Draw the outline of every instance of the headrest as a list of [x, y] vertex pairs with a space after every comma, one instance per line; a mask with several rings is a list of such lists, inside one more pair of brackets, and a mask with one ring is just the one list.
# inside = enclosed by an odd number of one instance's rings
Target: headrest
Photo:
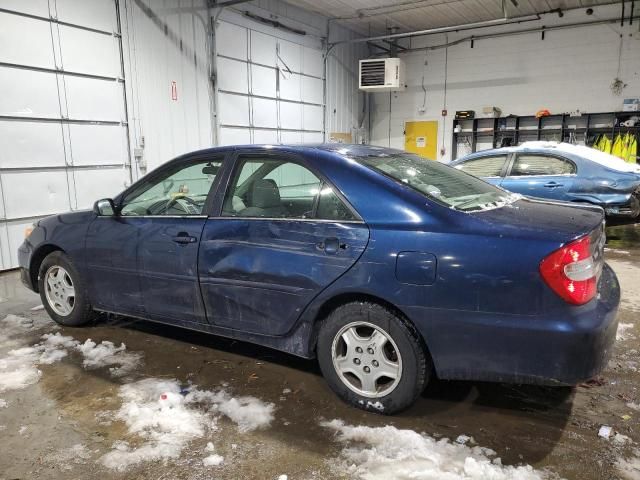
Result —
[[263, 208], [269, 208], [279, 206], [281, 206], [280, 195], [276, 182], [272, 179], [261, 179], [254, 182], [252, 188], [250, 205], [254, 207]]

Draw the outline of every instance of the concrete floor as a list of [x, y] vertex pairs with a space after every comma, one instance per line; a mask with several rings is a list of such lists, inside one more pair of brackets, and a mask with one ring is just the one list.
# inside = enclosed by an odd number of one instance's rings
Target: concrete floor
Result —
[[[118, 389], [124, 380], [112, 378], [104, 369], [85, 370], [79, 357], [72, 355], [53, 365], [41, 365], [41, 381], [27, 388], [0, 393], [8, 406], [0, 409], [0, 479], [51, 478], [164, 478], [275, 479], [286, 473], [289, 479], [316, 478], [354, 478], [331, 467], [332, 459], [339, 458], [343, 447], [331, 431], [319, 425], [322, 419], [341, 419], [350, 424], [374, 426], [391, 425], [453, 440], [461, 434], [472, 436], [479, 445], [493, 449], [506, 465], [528, 464], [570, 479], [640, 478], [640, 470], [620, 468], [620, 459], [639, 457], [640, 419], [640, 379], [640, 225], [609, 227], [606, 258], [619, 276], [624, 294], [618, 320], [625, 325], [624, 338], [617, 342], [613, 359], [599, 381], [574, 388], [550, 388], [462, 382], [434, 382], [410, 410], [394, 417], [378, 416], [347, 407], [330, 392], [314, 363], [259, 347], [182, 330], [129, 319], [104, 319], [92, 327], [57, 330], [82, 342], [88, 338], [126, 344], [128, 351], [144, 353], [144, 363], [136, 373], [137, 377], [174, 378], [210, 389], [223, 385], [235, 395], [251, 395], [276, 405], [275, 418], [269, 428], [241, 434], [231, 422], [220, 419], [215, 437], [194, 439], [176, 460], [143, 463], [120, 473], [106, 468], [97, 460], [118, 440], [131, 437], [122, 422], [100, 420], [119, 407]], [[41, 303], [39, 297], [22, 287], [15, 271], [0, 276], [0, 319], [10, 313], [45, 322], [46, 312], [30, 310]], [[208, 440], [214, 441], [216, 450], [226, 461], [214, 470], [202, 467], [202, 452]], [[599, 426], [606, 425], [631, 438], [632, 443], [607, 440], [598, 437]], [[55, 329], [48, 321], [41, 328], [29, 332], [25, 342], [36, 343], [41, 333]], [[73, 450], [74, 445], [83, 445], [82, 450]]]

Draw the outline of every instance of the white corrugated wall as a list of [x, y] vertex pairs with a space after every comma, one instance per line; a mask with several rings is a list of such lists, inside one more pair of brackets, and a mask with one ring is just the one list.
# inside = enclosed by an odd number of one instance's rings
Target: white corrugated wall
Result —
[[[358, 91], [358, 60], [367, 56], [367, 47], [362, 43], [354, 43], [352, 44], [339, 44], [330, 50], [327, 61], [326, 82], [327, 82], [326, 111], [327, 140], [332, 132], [343, 133], [351, 133], [353, 142], [360, 141], [362, 134], [366, 136], [367, 124], [362, 122], [366, 121], [364, 109], [364, 93]], [[356, 34], [351, 31], [332, 23], [330, 27], [330, 42], [355, 38]]]

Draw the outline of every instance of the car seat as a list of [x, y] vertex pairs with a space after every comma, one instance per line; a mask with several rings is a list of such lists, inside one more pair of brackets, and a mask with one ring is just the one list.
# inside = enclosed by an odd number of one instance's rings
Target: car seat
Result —
[[248, 207], [240, 212], [240, 216], [263, 217], [283, 217], [286, 213], [286, 209], [282, 206], [279, 189], [276, 183], [273, 179], [261, 179], [255, 181], [252, 186], [247, 199]]

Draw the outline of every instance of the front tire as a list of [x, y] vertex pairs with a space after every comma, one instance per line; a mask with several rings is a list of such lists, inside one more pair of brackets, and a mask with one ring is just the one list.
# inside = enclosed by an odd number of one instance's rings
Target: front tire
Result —
[[69, 326], [81, 326], [92, 320], [94, 316], [92, 308], [88, 301], [88, 296], [77, 270], [66, 254], [60, 251], [55, 251], [46, 256], [40, 266], [38, 278], [39, 291], [43, 305], [52, 319], [60, 325]]
[[423, 391], [429, 379], [431, 368], [431, 362], [416, 333], [392, 311], [378, 304], [367, 302], [353, 302], [337, 307], [323, 322], [319, 331], [317, 354], [321, 370], [331, 389], [346, 402], [358, 408], [384, 414], [393, 414], [409, 407]]

